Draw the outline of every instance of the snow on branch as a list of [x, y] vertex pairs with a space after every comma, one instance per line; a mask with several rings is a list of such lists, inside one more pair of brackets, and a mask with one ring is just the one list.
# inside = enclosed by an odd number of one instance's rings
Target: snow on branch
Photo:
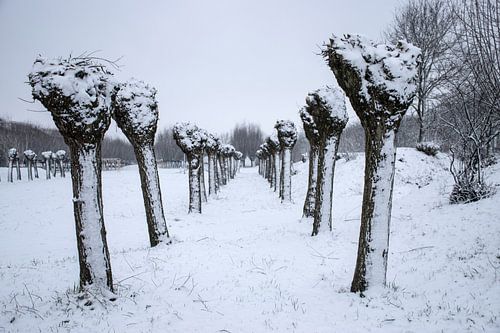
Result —
[[207, 137], [205, 131], [200, 130], [197, 125], [187, 122], [175, 124], [173, 128], [173, 134], [174, 138], [181, 149], [185, 154], [199, 153], [203, 150]]
[[339, 127], [344, 128], [348, 121], [348, 117], [345, 99], [345, 95], [339, 86], [333, 87], [326, 86], [311, 93], [310, 92], [306, 98], [306, 106], [304, 111], [305, 115], [301, 117], [307, 121], [311, 121], [308, 116], [313, 118], [314, 126], [316, 127], [322, 125], [327, 122], [335, 127]]
[[282, 148], [290, 148], [294, 146], [296, 142], [297, 138], [297, 130], [294, 123], [289, 120], [278, 120], [275, 125], [276, 130], [277, 128], [278, 137], [280, 144]]
[[416, 91], [416, 78], [420, 55], [420, 49], [405, 41], [399, 41], [397, 45], [385, 44], [378, 44], [363, 36], [346, 34], [342, 37], [333, 35], [323, 51], [323, 55], [331, 62], [340, 62], [355, 72], [359, 78], [359, 83], [347, 77], [347, 73], [338, 73], [334, 71], [341, 86], [346, 90], [342, 82], [348, 80], [351, 88], [356, 85], [360, 96], [368, 103], [372, 102], [372, 97], [381, 93], [388, 94], [388, 98], [399, 104], [405, 105], [411, 103]]
[[155, 134], [159, 114], [158, 109], [158, 104], [156, 98], [157, 90], [142, 81], [134, 79], [128, 81], [123, 83], [116, 84], [111, 96], [114, 116], [119, 119], [120, 125], [136, 136], [150, 136]]

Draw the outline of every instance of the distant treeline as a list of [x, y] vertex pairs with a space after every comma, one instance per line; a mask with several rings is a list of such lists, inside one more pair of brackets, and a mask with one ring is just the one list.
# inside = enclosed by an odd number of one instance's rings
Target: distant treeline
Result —
[[[7, 152], [9, 148], [16, 148], [21, 156], [24, 150], [30, 149], [39, 154], [43, 151], [64, 149], [69, 152], [68, 148], [64, 142], [62, 137], [56, 129], [47, 129], [34, 124], [10, 121], [0, 118], [0, 166], [5, 166], [7, 162]], [[258, 125], [250, 123], [237, 124], [230, 132], [222, 135], [224, 140], [229, 142], [251, 159], [255, 158], [254, 153], [265, 138], [264, 134]], [[172, 127], [158, 131], [155, 147], [157, 160], [172, 161], [183, 160], [183, 153], [176, 144], [172, 134]], [[127, 164], [136, 163], [135, 157], [132, 146], [123, 139], [106, 136], [102, 146], [102, 158], [120, 158]], [[339, 152], [364, 152], [364, 132], [360, 124], [353, 124], [346, 128], [342, 133]], [[398, 135], [398, 146], [409, 147], [416, 147], [419, 125], [418, 121], [415, 117], [405, 116]], [[309, 151], [309, 144], [303, 132], [300, 131], [297, 142], [292, 152], [294, 161], [300, 161], [303, 155]], [[300, 129], [301, 124], [297, 124]]]

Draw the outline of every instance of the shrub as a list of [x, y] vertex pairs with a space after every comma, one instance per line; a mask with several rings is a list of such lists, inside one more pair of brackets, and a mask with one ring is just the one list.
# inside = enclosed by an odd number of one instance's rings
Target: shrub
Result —
[[483, 183], [469, 183], [467, 184], [455, 184], [452, 191], [450, 195], [450, 203], [453, 204], [467, 203], [474, 202], [492, 195], [496, 192], [494, 187], [488, 185]]
[[437, 144], [433, 142], [421, 142], [416, 145], [416, 149], [430, 156], [436, 156], [440, 149], [440, 146]]

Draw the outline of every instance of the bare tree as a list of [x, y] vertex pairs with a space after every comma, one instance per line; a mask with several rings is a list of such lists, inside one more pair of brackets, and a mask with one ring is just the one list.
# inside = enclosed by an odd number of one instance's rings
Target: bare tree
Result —
[[178, 145], [187, 156], [189, 171], [189, 213], [202, 213], [202, 205], [200, 181], [200, 177], [199, 170], [201, 166], [204, 146], [205, 145], [206, 137], [203, 131], [200, 131], [196, 125], [189, 123], [177, 123], [173, 129], [173, 135]]
[[314, 218], [312, 236], [318, 235], [321, 225], [328, 224], [330, 231], [332, 230], [332, 213], [333, 191], [334, 174], [336, 158], [341, 133], [346, 125], [348, 120], [345, 101], [345, 96], [340, 87], [334, 86], [317, 90], [309, 94], [306, 100], [306, 106], [305, 110], [312, 116], [314, 122], [317, 126], [317, 130], [319, 138], [319, 145], [316, 198], [315, 197]]
[[261, 129], [259, 125], [251, 123], [244, 123], [242, 124], [237, 124], [232, 131], [230, 135], [229, 142], [237, 149], [243, 153], [244, 158], [247, 157], [251, 160], [255, 160], [255, 152], [258, 148], [260, 144], [263, 140], [263, 134]]
[[149, 236], [151, 246], [153, 247], [164, 241], [170, 241], [163, 208], [160, 185], [154, 149], [154, 143], [159, 113], [156, 98], [156, 89], [138, 80], [132, 79], [127, 82], [115, 85], [111, 97], [112, 115], [117, 124], [133, 146], [138, 165]]
[[385, 286], [388, 255], [393, 185], [395, 169], [396, 148], [395, 139], [401, 120], [412, 102], [415, 94], [420, 50], [407, 42], [401, 41], [396, 45], [377, 44], [363, 37], [356, 35], [347, 35], [343, 37], [333, 36], [325, 46], [323, 53], [340, 86], [349, 98], [352, 106], [358, 116], [365, 131], [365, 174], [361, 224], [356, 267], [351, 289], [354, 292], [364, 292], [368, 287]]
[[292, 184], [291, 179], [291, 175], [292, 161], [291, 152], [297, 140], [297, 132], [294, 122], [287, 120], [278, 120], [275, 125], [280, 143], [282, 160], [281, 164], [280, 185], [281, 183], [280, 197], [283, 202], [292, 202], [291, 189]]
[[454, 43], [453, 28], [456, 22], [452, 2], [445, 0], [408, 0], [396, 12], [392, 26], [385, 33], [387, 39], [394, 43], [400, 40], [406, 40], [421, 49], [421, 63], [417, 75], [416, 102], [413, 106], [419, 122], [418, 142], [426, 141], [426, 129], [428, 122], [427, 118], [431, 101], [437, 96], [437, 91], [453, 73], [455, 66], [449, 66], [448, 60]]
[[50, 112], [56, 125], [70, 149], [71, 155], [71, 170], [73, 190], [73, 200], [80, 268], [80, 288], [85, 289], [92, 287], [103, 293], [113, 290], [112, 276], [103, 215], [101, 180], [101, 143], [111, 121], [108, 93], [108, 79], [110, 74], [103, 65], [89, 58], [74, 58], [47, 60], [39, 57], [35, 62], [29, 77], [33, 98], [40, 101]]

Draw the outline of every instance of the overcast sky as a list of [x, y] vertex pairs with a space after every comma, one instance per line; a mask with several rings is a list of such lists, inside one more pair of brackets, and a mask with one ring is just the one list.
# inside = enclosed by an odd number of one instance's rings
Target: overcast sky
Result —
[[123, 57], [119, 63], [123, 67], [116, 74], [120, 80], [135, 76], [157, 87], [160, 110], [160, 127], [165, 127], [179, 121], [191, 121], [211, 131], [222, 133], [232, 128], [236, 123], [245, 121], [259, 123], [268, 134], [277, 119], [290, 119], [299, 121], [297, 115], [307, 93], [331, 82], [332, 74], [318, 53], [321, 45], [331, 34], [360, 33], [379, 40], [381, 32], [391, 21], [398, 0], [265, 0], [133, 1], [44, 1], [0, 0], [0, 117], [52, 126], [52, 120], [48, 112], [33, 112], [28, 110], [44, 110], [40, 104], [29, 104], [17, 98], [31, 99], [30, 87], [26, 83], [28, 73], [36, 56], [55, 57], [99, 50], [98, 56], [110, 59]]

